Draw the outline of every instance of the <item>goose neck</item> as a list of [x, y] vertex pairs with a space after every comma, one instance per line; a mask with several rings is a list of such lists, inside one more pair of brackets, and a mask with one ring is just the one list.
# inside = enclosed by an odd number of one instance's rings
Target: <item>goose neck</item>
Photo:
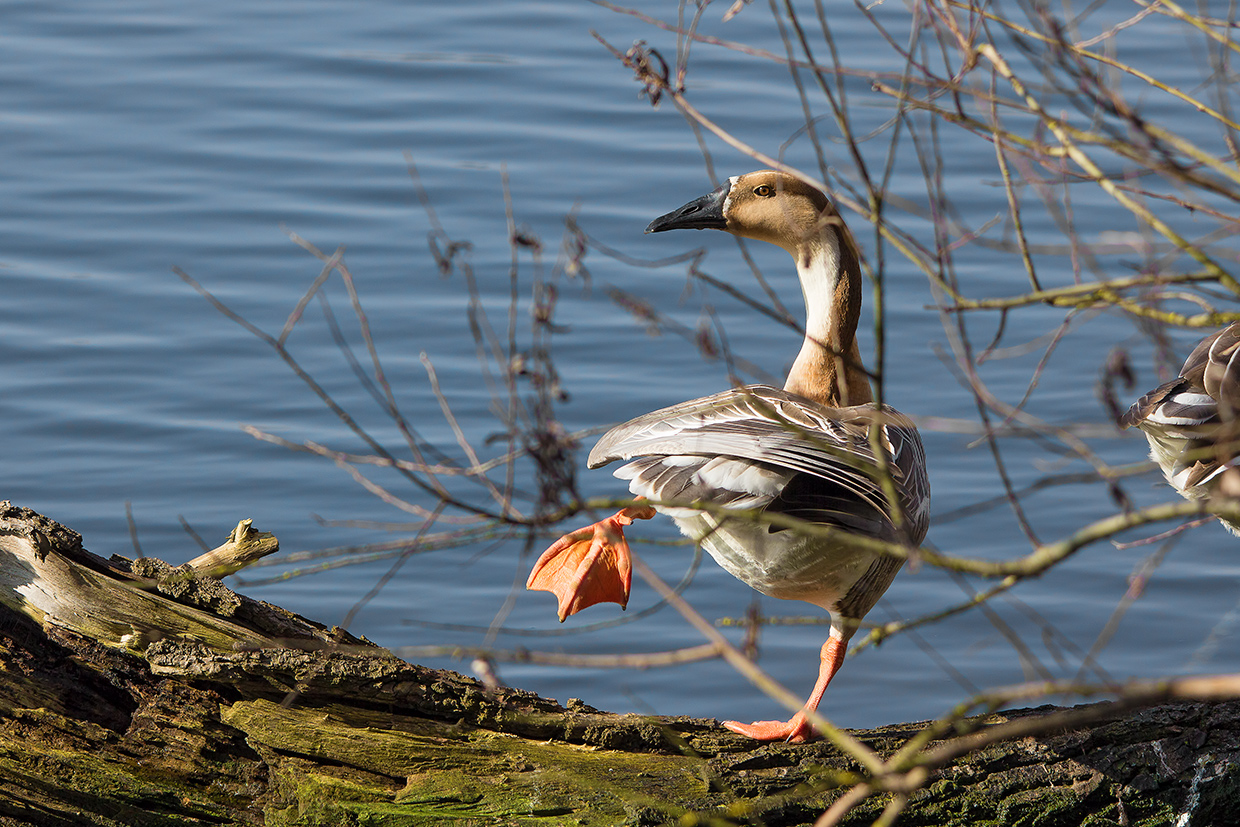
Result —
[[855, 252], [849, 245], [840, 243], [840, 238], [834, 231], [828, 231], [803, 243], [793, 250], [806, 307], [806, 337], [785, 383], [785, 389], [828, 406], [841, 406], [863, 404], [872, 400], [871, 389], [861, 361], [855, 337], [861, 306], [861, 275]]

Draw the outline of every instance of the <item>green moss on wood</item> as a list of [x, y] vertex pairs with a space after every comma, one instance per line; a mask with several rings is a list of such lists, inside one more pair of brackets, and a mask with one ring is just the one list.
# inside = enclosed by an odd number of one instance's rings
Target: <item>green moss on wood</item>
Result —
[[[67, 822], [120, 827], [172, 827], [229, 821], [226, 809], [190, 787], [170, 784], [162, 773], [149, 774], [117, 754], [118, 737], [101, 728], [68, 719], [46, 710], [15, 710], [15, 717], [6, 719], [0, 739], [0, 813], [30, 824]], [[31, 737], [35, 726], [40, 733], [55, 733], [55, 745], [48, 744], [46, 737]]]
[[[658, 823], [678, 818], [686, 808], [669, 802], [706, 799], [709, 791], [703, 773], [683, 757], [623, 752], [559, 743], [540, 743], [485, 730], [430, 736], [373, 727], [358, 727], [320, 710], [288, 708], [262, 700], [234, 703], [221, 711], [221, 720], [244, 731], [252, 741], [290, 757], [348, 767], [391, 781], [400, 788], [382, 794], [380, 784], [356, 787], [375, 799], [363, 803], [351, 798], [347, 808], [356, 819], [396, 819], [377, 823], [442, 823], [443, 818], [477, 818], [504, 823], [535, 823], [572, 814], [576, 823], [603, 825], [657, 819]], [[326, 802], [340, 797], [341, 781], [319, 776], [282, 784], [282, 794], [296, 800], [279, 805], [281, 812], [322, 813], [303, 823], [327, 823], [341, 816]]]

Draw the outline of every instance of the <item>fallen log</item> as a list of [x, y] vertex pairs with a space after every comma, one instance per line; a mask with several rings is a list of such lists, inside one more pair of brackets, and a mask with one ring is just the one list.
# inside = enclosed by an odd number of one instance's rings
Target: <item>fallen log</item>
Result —
[[[83, 549], [80, 535], [30, 510], [0, 503], [0, 824], [186, 825], [497, 824], [811, 824], [863, 774], [860, 766], [828, 744], [754, 744], [709, 720], [608, 714], [571, 699], [566, 706], [518, 689], [492, 688], [460, 674], [412, 665], [367, 641], [232, 592], [211, 576], [276, 548], [275, 540], [244, 522], [210, 558], [176, 569], [154, 560], [104, 560]], [[1100, 704], [1090, 725], [992, 744], [957, 758], [907, 794], [902, 825], [1232, 824], [1240, 807], [1240, 701], [1163, 704], [1118, 716]], [[851, 733], [883, 757], [894, 754], [926, 724], [904, 724]], [[1056, 714], [1050, 708], [997, 714], [960, 725], [978, 731]], [[882, 792], [860, 801], [839, 823], [871, 824], [893, 795]]]

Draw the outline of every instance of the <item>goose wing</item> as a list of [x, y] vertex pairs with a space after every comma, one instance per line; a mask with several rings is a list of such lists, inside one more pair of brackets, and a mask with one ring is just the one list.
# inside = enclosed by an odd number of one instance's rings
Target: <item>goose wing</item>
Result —
[[1240, 447], [1237, 431], [1240, 423], [1240, 323], [1235, 323], [1200, 341], [1186, 360], [1179, 376], [1144, 395], [1118, 421], [1122, 427], [1138, 426], [1145, 432], [1151, 448], [1151, 455], [1162, 469], [1169, 483], [1185, 496], [1199, 496], [1199, 492], [1213, 485], [1220, 475], [1235, 464]]
[[1189, 428], [1219, 423], [1221, 412], [1227, 420], [1234, 419], [1240, 404], [1240, 323], [1233, 324], [1202, 340], [1187, 358], [1177, 378], [1161, 385], [1140, 398], [1118, 421], [1122, 427], [1147, 425], [1165, 428]]
[[659, 501], [709, 502], [739, 508], [764, 508], [882, 538], [896, 539], [892, 509], [879, 481], [878, 463], [869, 439], [870, 426], [878, 420], [880, 440], [897, 493], [904, 521], [903, 537], [919, 544], [928, 526], [928, 487], [922, 443], [911, 421], [892, 409], [867, 406], [826, 408], [777, 388], [755, 385], [724, 392], [643, 415], [609, 431], [592, 450], [588, 462], [591, 469], [615, 460], [631, 460], [615, 474], [630, 481], [632, 492]]

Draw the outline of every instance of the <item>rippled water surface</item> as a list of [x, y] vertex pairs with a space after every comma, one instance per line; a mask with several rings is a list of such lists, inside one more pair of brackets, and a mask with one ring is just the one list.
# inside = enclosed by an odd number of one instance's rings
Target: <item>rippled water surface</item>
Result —
[[[265, 333], [275, 336], [323, 266], [297, 239], [329, 255], [342, 248], [389, 384], [421, 444], [463, 458], [454, 428], [445, 419], [427, 365], [462, 434], [484, 459], [503, 452], [489, 371], [471, 329], [469, 278], [462, 267], [442, 275], [427, 239], [440, 223], [447, 239], [470, 242], [457, 264], [468, 265], [482, 311], [502, 348], [513, 316], [519, 350], [530, 347], [529, 305], [535, 278], [556, 279], [555, 322], [562, 327], [549, 338], [567, 400], [556, 409], [570, 430], [597, 427], [728, 386], [726, 361], [705, 359], [690, 338], [658, 335], [608, 296], [615, 285], [650, 303], [690, 331], [707, 322], [726, 332], [728, 347], [755, 375], [781, 376], [797, 348], [797, 335], [720, 291], [689, 283], [684, 263], [647, 268], [628, 261], [678, 256], [698, 244], [708, 248], [702, 269], [752, 295], [761, 295], [734, 242], [721, 233], [641, 235], [646, 222], [712, 187], [694, 131], [670, 104], [655, 108], [591, 30], [622, 50], [642, 38], [671, 59], [674, 36], [641, 20], [591, 3], [220, 2], [184, 8], [163, 3], [8, 4], [0, 82], [5, 175], [0, 199], [0, 409], [7, 439], [0, 495], [81, 531], [100, 555], [133, 553], [125, 506], [129, 505], [143, 553], [181, 562], [199, 553], [182, 520], [214, 546], [241, 517], [277, 534], [286, 554], [410, 538], [415, 517], [377, 498], [331, 461], [254, 439], [241, 426], [346, 451], [368, 451], [272, 347], [220, 313], [172, 271], [176, 266]], [[278, 573], [314, 568], [316, 560], [280, 560], [233, 585], [250, 594], [395, 647], [459, 645], [606, 654], [664, 650], [701, 642], [674, 611], [638, 582], [627, 615], [606, 606], [557, 624], [550, 595], [521, 589], [534, 551], [518, 541], [480, 540], [277, 580]], [[824, 710], [849, 726], [939, 715], [972, 691], [1045, 675], [1073, 676], [1153, 548], [1091, 546], [1046, 576], [1022, 585], [993, 615], [971, 613], [898, 637], [850, 661], [830, 690]], [[887, 400], [912, 415], [940, 418], [925, 427], [936, 513], [929, 539], [940, 550], [1002, 560], [1030, 549], [1010, 509], [957, 513], [1001, 493], [994, 461], [974, 431], [944, 423], [977, 423], [974, 398], [958, 383], [926, 277], [889, 251], [886, 271]], [[1223, 668], [1236, 657], [1232, 621], [1240, 595], [1235, 542], [1217, 525], [1197, 529], [1168, 555], [1098, 657], [1113, 676], [1156, 675]], [[564, 700], [570, 696], [612, 710], [752, 718], [779, 714], [775, 705], [719, 661], [655, 670], [585, 670], [499, 663], [504, 680]], [[1093, 388], [1105, 356], [1117, 344], [1132, 345], [1141, 386], [1156, 383], [1150, 349], [1128, 320], [1108, 315], [1080, 319], [1042, 372], [1029, 410], [1049, 421], [1097, 424], [1090, 446], [1109, 463], [1140, 462], [1144, 440], [1113, 437]], [[763, 152], [774, 153], [805, 123], [796, 88], [778, 62], [698, 43], [691, 57], [690, 95], [705, 114]], [[402, 436], [341, 355], [323, 306], [313, 301], [287, 341], [298, 367], [400, 458], [410, 456]], [[944, 133], [949, 188], [963, 222], [978, 228], [1005, 209], [992, 149], [962, 133]], [[1056, 539], [1115, 510], [1099, 484], [1057, 485], [1040, 490], [1025, 501], [1042, 540]], [[772, 626], [761, 633], [761, 664], [798, 694], [814, 675], [824, 626]], [[954, 604], [967, 594], [954, 579], [926, 565], [904, 572], [872, 615], [873, 620], [915, 617]], [[742, 617], [755, 595], [705, 559], [684, 594], [706, 618]], [[899, 72], [897, 58], [856, 11], [841, 12], [834, 22], [845, 62], [858, 70]], [[1188, 89], [1202, 75], [1201, 61], [1184, 60], [1185, 40], [1143, 25], [1123, 44]], [[708, 10], [702, 31], [785, 53], [770, 11], [759, 3], [721, 24], [722, 8]], [[1009, 295], [1027, 288], [1011, 257], [962, 256], [961, 277], [979, 294]], [[1077, 460], [1057, 466], [1040, 446], [1012, 441], [1003, 447], [1013, 485], [1089, 469]], [[984, 369], [994, 392], [1013, 404], [1021, 399], [1046, 345], [993, 361]], [[618, 256], [592, 250], [571, 279], [556, 268], [566, 215]], [[780, 250], [750, 248], [782, 300], [800, 314], [796, 280]], [[327, 283], [332, 314], [364, 370], [371, 364], [338, 275]], [[1060, 311], [1012, 314], [1003, 345], [1018, 348], [1060, 324]], [[864, 78], [851, 85], [857, 133], [881, 128], [891, 115]], [[682, 546], [639, 546], [665, 578], [684, 577], [693, 552]], [[892, 192], [925, 203], [925, 179], [911, 152], [892, 173]], [[721, 177], [760, 166], [711, 136], [703, 137]], [[577, 457], [579, 483], [586, 496], [622, 496], [624, 488], [605, 471], [587, 472]], [[1108, 197], [1096, 190], [1074, 192], [1078, 221], [1086, 234], [1131, 228], [1090, 225], [1090, 206]], [[1063, 244], [1051, 218], [1028, 216], [1031, 240]], [[1152, 475], [1127, 484], [1143, 504], [1168, 499]], [[820, 124], [832, 164], [852, 168], [829, 120]], [[394, 475], [374, 479], [423, 506], [432, 501]], [[514, 286], [508, 215], [526, 238]], [[815, 171], [812, 144], [794, 140], [785, 155]], [[809, 607], [762, 601], [766, 614], [817, 614]], [[904, 6], [881, 5], [875, 13], [900, 32]], [[637, 537], [672, 540], [667, 524], [641, 525]], [[974, 320], [973, 336], [984, 347], [997, 318]], [[674, 6], [649, 2], [644, 11], [674, 20]], [[885, 138], [864, 145], [881, 169]], [[1152, 95], [1139, 96], [1154, 115], [1171, 105]], [[467, 670], [469, 663], [437, 657], [425, 662]], [[1068, 256], [1050, 283], [1068, 283]], [[872, 359], [873, 329], [866, 323], [864, 352]], [[1181, 358], [1192, 337], [1176, 334]]]

